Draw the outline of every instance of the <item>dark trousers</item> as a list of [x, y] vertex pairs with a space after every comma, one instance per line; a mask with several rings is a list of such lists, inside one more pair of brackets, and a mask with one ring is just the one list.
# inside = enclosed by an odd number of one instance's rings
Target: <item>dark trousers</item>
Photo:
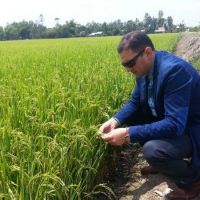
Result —
[[[193, 151], [191, 138], [185, 134], [184, 135], [177, 137], [169, 139], [163, 139], [153, 140], [147, 141], [143, 143], [140, 143], [143, 147], [144, 156], [148, 163], [154, 167], [160, 172], [166, 175], [172, 179], [179, 187], [189, 189], [195, 181], [200, 178], [199, 170], [193, 167], [192, 166], [189, 160], [185, 159], [190, 159]], [[132, 125], [145, 124], [144, 118], [139, 112], [136, 116], [126, 123], [128, 126]]]
[[189, 188], [199, 177], [198, 169], [193, 168], [188, 160], [185, 160], [185, 158], [190, 158], [192, 154], [192, 143], [190, 138], [188, 135], [184, 134], [183, 136], [175, 137], [177, 138], [168, 139], [156, 140], [152, 140], [145, 142], [143, 146], [143, 150], [144, 156], [148, 163], [154, 167], [160, 172], [170, 177], [179, 187], [189, 189]]

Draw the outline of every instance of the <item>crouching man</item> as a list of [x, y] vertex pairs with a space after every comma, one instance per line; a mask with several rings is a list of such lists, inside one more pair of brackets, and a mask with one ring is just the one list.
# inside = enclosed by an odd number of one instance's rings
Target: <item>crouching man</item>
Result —
[[[102, 135], [102, 139], [112, 145], [121, 145], [128, 141], [132, 143], [138, 142], [142, 145], [144, 156], [149, 165], [141, 169], [141, 174], [149, 174], [159, 172], [164, 174], [171, 178], [177, 185], [177, 189], [173, 190], [167, 195], [167, 199], [173, 200], [177, 199], [181, 200], [192, 199], [200, 193], [200, 176], [199, 172], [200, 166], [200, 77], [195, 68], [185, 61], [179, 58], [174, 55], [164, 51], [156, 51], [151, 40], [146, 34], [139, 32], [131, 32], [123, 37], [119, 45], [118, 50], [121, 60], [121, 64], [126, 68], [127, 72], [133, 73], [136, 77], [136, 85], [130, 98], [124, 106], [110, 119], [103, 124], [100, 128]], [[124, 128], [120, 128], [119, 125], [128, 125]]]

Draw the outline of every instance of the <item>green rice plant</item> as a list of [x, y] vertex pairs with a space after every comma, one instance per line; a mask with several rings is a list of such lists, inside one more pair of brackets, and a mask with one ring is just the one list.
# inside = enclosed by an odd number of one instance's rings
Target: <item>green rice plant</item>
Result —
[[192, 63], [196, 68], [199, 73], [200, 71], [200, 57], [198, 58], [194, 61]]
[[[96, 133], [100, 124], [109, 118], [120, 108], [130, 95], [135, 83], [133, 77], [121, 67], [116, 48], [121, 37], [100, 37], [98, 38], [81, 38], [71, 39], [16, 41], [0, 42], [0, 148], [0, 199], [13, 200], [70, 199], [68, 200], [92, 199], [94, 195], [104, 191], [111, 198], [115, 194], [103, 183], [95, 184], [95, 178], [108, 150], [108, 146], [99, 139]], [[163, 34], [161, 35], [150, 35], [155, 43], [157, 48], [172, 51], [179, 34]]]

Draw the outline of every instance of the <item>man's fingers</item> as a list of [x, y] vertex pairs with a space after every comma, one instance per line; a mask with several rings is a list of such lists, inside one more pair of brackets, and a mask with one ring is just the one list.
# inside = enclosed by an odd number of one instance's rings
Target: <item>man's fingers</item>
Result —
[[99, 130], [103, 133], [108, 133], [109, 131], [109, 127], [101, 127]]
[[103, 128], [100, 128], [98, 132], [101, 133], [103, 133]]
[[104, 141], [108, 142], [113, 139], [113, 136], [110, 134], [104, 134], [101, 136]]

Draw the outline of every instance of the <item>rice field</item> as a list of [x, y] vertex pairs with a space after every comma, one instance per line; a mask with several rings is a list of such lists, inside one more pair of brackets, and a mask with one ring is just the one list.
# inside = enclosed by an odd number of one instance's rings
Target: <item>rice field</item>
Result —
[[[128, 98], [135, 84], [133, 76], [127, 73], [120, 64], [116, 49], [121, 37], [101, 37], [97, 38], [80, 38], [70, 39], [12, 41], [0, 42], [0, 199], [7, 200], [45, 200], [53, 199], [66, 200], [91, 199], [103, 188], [109, 190], [103, 183], [96, 183], [95, 178], [104, 157], [108, 152], [108, 147], [98, 137], [96, 133], [100, 124], [112, 116]], [[157, 49], [172, 51], [179, 37], [178, 34], [150, 35], [153, 40]]]

